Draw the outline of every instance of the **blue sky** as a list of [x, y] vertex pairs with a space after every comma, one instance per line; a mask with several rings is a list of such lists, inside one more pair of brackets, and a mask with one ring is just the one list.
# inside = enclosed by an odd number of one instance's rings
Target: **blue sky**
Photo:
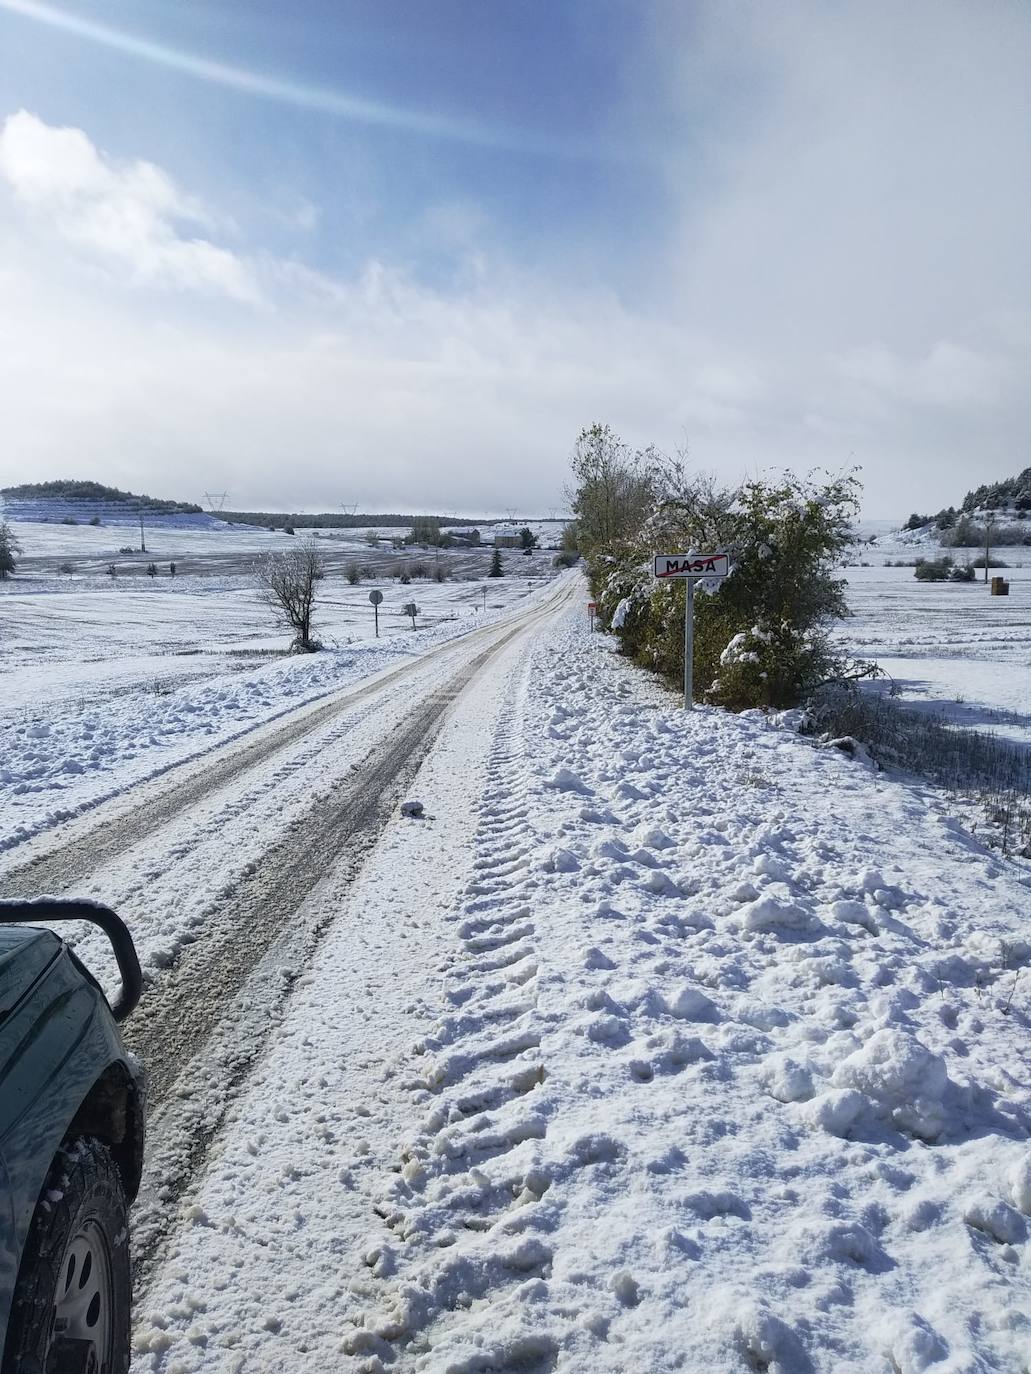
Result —
[[696, 3], [674, 0], [295, 0], [0, 0], [0, 381], [7, 416], [0, 482], [80, 474], [178, 496], [229, 487], [237, 504], [325, 506], [345, 498], [383, 507], [543, 510], [560, 503], [567, 454], [580, 427], [601, 418], [635, 444], [688, 445], [693, 462], [730, 480], [763, 468], [863, 465], [869, 513], [889, 515], [953, 502], [970, 486], [1026, 465], [1031, 349], [1031, 103], [1031, 12], [1016, 0], [986, 6], [952, 0]]
[[[514, 265], [604, 279], [623, 290], [641, 289], [640, 257], [672, 218], [652, 135], [636, 121], [633, 64], [648, 46], [647, 6], [604, 0], [575, 4], [352, 0], [284, 5], [261, 0], [206, 0], [202, 3], [100, 1], [47, 7], [92, 26], [164, 49], [168, 65], [32, 18], [30, 13], [0, 15], [7, 61], [0, 76], [0, 108], [37, 110], [49, 123], [82, 127], [105, 152], [128, 159], [144, 155], [200, 195], [233, 215], [250, 245], [287, 252], [300, 248], [292, 231], [308, 206], [319, 214], [302, 244], [306, 260], [324, 270], [352, 272], [371, 254], [403, 261], [422, 278], [448, 278], [448, 239], [458, 239], [464, 207], [481, 243], [498, 247]], [[297, 102], [239, 90], [189, 72], [191, 58], [228, 65], [296, 88]], [[316, 108], [333, 97], [382, 107], [385, 123]], [[672, 123], [678, 117], [671, 106], [655, 113]]]

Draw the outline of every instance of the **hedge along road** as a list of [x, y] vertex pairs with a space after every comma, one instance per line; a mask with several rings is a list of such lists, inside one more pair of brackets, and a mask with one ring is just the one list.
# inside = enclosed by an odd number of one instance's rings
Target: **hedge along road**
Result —
[[[136, 1250], [144, 1282], [174, 1219], [174, 1203], [196, 1173], [286, 1000], [293, 979], [313, 957], [321, 932], [334, 913], [318, 903], [316, 889], [331, 870], [335, 888], [354, 879], [431, 747], [450, 705], [503, 648], [566, 604], [573, 589], [565, 583], [538, 607], [452, 642], [366, 686], [306, 712], [184, 782], [165, 786], [148, 806], [116, 818], [109, 832], [98, 825], [3, 881], [21, 893], [79, 888], [93, 875], [93, 893], [127, 914], [151, 977], [142, 1003], [126, 1028], [128, 1044], [146, 1063], [150, 1088], [148, 1160], [136, 1221]], [[167, 952], [153, 945], [147, 916], [161, 906], [179, 909], [178, 935]], [[84, 957], [92, 965], [104, 958], [91, 947]]]

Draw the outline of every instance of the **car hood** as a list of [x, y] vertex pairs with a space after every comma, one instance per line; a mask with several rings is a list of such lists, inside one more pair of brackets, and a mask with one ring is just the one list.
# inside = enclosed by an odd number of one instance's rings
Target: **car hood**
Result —
[[29, 927], [0, 925], [0, 1021], [4, 1018], [19, 1002], [59, 953], [61, 942], [55, 932]]

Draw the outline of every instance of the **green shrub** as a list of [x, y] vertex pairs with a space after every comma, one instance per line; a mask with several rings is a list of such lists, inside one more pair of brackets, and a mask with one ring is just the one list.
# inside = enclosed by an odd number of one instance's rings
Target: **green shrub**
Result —
[[[824, 482], [788, 474], [779, 480], [753, 479], [735, 491], [717, 490], [711, 483], [686, 477], [682, 461], [651, 453], [649, 467], [653, 501], [639, 526], [608, 542], [588, 539], [586, 550], [591, 585], [602, 621], [618, 635], [622, 651], [642, 665], [679, 683], [683, 672], [684, 582], [656, 583], [651, 576], [653, 556], [659, 552], [724, 551], [731, 556], [732, 572], [713, 593], [695, 596], [694, 675], [696, 697], [734, 709], [792, 706], [825, 681], [868, 674], [870, 667], [852, 663], [829, 641], [828, 623], [847, 614], [843, 582], [836, 570], [853, 540], [852, 529], [858, 508], [858, 480], [851, 474]], [[640, 480], [641, 467], [633, 462], [628, 483]], [[583, 498], [573, 504], [578, 513], [588, 504]]]
[[16, 555], [21, 553], [21, 547], [13, 531], [7, 521], [0, 517], [0, 580], [5, 580], [15, 572], [17, 563]]
[[952, 567], [952, 560], [948, 555], [944, 555], [937, 559], [918, 559], [915, 565], [914, 575], [917, 580], [934, 582], [945, 581], [949, 580]]

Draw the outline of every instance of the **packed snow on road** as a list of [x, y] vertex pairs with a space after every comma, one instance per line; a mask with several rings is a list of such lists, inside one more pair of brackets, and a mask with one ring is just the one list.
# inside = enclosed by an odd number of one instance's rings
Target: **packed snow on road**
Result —
[[[291, 540], [262, 532], [194, 535], [190, 569], [156, 579], [105, 576], [102, 531], [46, 529], [46, 556], [3, 587], [0, 886], [21, 896], [47, 889], [106, 901], [129, 920], [148, 986], [129, 1033], [151, 1072], [149, 1152], [133, 1229], [139, 1266], [133, 1374], [232, 1374], [279, 1369], [440, 1374], [769, 1370], [773, 1374], [1025, 1370], [1031, 1344], [1031, 864], [982, 847], [944, 794], [799, 735], [800, 713], [683, 711], [676, 695], [617, 656], [612, 639], [589, 631], [579, 575], [554, 576], [550, 555], [511, 558], [504, 579], [472, 581], [345, 584], [343, 546], [321, 596], [322, 654], [284, 656], [287, 636], [257, 603], [247, 559]], [[1025, 570], [1014, 567], [1010, 600], [992, 605], [981, 586], [923, 587], [881, 552], [849, 570], [850, 643], [889, 668], [910, 705], [947, 705], [951, 718], [1027, 742]], [[107, 983], [102, 941], [80, 935], [77, 949]], [[56, 560], [85, 538], [76, 573], [59, 574]], [[378, 640], [367, 593], [386, 592]], [[413, 631], [401, 607], [413, 595], [422, 611]]]
[[299, 973], [263, 1056], [229, 1110], [204, 1172], [175, 1204], [177, 1220], [138, 1309], [134, 1370], [159, 1374], [270, 1369], [472, 1371], [893, 1371], [1025, 1369], [1031, 1330], [1028, 866], [987, 851], [952, 819], [941, 795], [798, 737], [796, 717], [680, 710], [675, 697], [618, 658], [575, 609], [517, 636], [458, 700], [413, 787], [423, 817], [395, 815], [357, 882], [320, 890], [334, 915], [313, 961]]
[[[289, 631], [277, 625], [257, 596], [252, 564], [257, 553], [294, 548], [297, 540], [260, 531], [216, 532], [151, 531], [151, 541], [178, 559], [178, 576], [151, 579], [142, 574], [112, 579], [85, 561], [93, 545], [114, 537], [104, 528], [20, 525], [25, 548], [42, 543], [49, 560], [0, 585], [0, 660], [2, 753], [0, 757], [0, 850], [17, 845], [190, 759], [198, 759], [289, 712], [403, 664], [471, 629], [494, 623], [531, 598], [554, 574], [551, 554], [509, 555], [505, 577], [484, 580], [489, 550], [463, 555], [479, 579], [401, 585], [381, 575], [350, 587], [341, 572], [354, 559], [369, 557], [359, 541], [324, 540], [328, 576], [319, 598], [315, 626], [326, 647], [319, 655], [288, 656]], [[226, 572], [226, 544], [244, 550], [246, 571]], [[76, 557], [81, 573], [63, 578], [57, 571], [60, 554]], [[392, 563], [433, 562], [433, 554], [389, 554]], [[382, 590], [378, 635], [369, 593]], [[401, 606], [414, 601], [420, 611], [414, 625]], [[40, 665], [46, 671], [47, 694], [40, 693]]]

